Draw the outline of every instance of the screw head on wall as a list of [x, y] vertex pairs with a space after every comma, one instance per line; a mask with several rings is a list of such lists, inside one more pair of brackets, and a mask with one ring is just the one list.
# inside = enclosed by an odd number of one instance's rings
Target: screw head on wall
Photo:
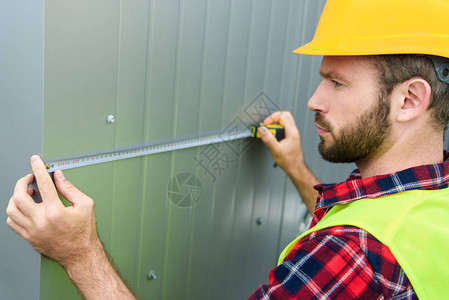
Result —
[[106, 121], [108, 124], [112, 124], [115, 123], [115, 116], [110, 114], [111, 115], [107, 115], [106, 117]]
[[153, 280], [157, 278], [156, 273], [152, 270], [150, 270], [147, 275], [147, 279], [149, 280]]

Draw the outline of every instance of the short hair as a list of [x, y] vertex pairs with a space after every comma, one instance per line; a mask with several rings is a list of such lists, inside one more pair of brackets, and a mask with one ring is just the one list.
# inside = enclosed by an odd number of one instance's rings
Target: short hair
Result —
[[424, 55], [408, 54], [394, 54], [390, 55], [374, 55], [369, 57], [372, 64], [379, 73], [379, 84], [381, 95], [388, 98], [395, 86], [408, 80], [414, 77], [419, 77], [427, 81], [431, 88], [431, 93], [430, 102], [427, 110], [431, 110], [435, 128], [447, 130], [449, 119], [449, 84], [440, 81], [437, 75], [434, 64], [430, 58]]

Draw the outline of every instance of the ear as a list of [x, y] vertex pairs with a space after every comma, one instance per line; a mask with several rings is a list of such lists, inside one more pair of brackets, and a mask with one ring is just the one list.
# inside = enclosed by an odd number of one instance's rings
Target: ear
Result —
[[431, 95], [431, 88], [428, 82], [421, 78], [417, 77], [408, 80], [396, 87], [398, 90], [400, 98], [399, 102], [400, 108], [397, 117], [397, 121], [403, 122], [411, 120], [425, 113], [429, 104]]

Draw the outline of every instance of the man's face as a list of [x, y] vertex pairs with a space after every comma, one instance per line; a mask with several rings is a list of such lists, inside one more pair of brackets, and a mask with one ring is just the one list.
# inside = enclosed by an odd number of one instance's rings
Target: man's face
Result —
[[356, 162], [373, 156], [379, 151], [390, 134], [391, 124], [389, 120], [390, 104], [389, 99], [382, 99], [377, 83], [377, 73], [366, 57], [330, 56], [324, 56], [322, 63], [320, 73], [323, 79], [308, 104], [309, 108], [316, 112], [315, 121], [321, 140], [318, 149], [323, 158], [331, 162]]

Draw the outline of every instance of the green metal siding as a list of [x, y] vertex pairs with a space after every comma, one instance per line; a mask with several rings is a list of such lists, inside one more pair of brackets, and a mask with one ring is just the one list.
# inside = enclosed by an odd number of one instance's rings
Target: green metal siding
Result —
[[[311, 38], [324, 1], [224, 0], [167, 0], [87, 1], [49, 0], [45, 2], [44, 160], [106, 150], [148, 142], [223, 130], [236, 121], [251, 123], [253, 116], [244, 111], [253, 109], [258, 96], [271, 100], [276, 107], [294, 111], [300, 125], [306, 120], [313, 125], [313, 116], [306, 117], [306, 102], [318, 81], [319, 58], [301, 57], [290, 52], [298, 45]], [[236, 154], [227, 145], [219, 144], [214, 148], [201, 147], [65, 171], [66, 176], [95, 200], [99, 235], [122, 275], [141, 299], [241, 299], [247, 297], [259, 284], [267, 281], [267, 276], [283, 246], [297, 234], [306, 210], [297, 193], [279, 168], [273, 168], [269, 153], [259, 140]], [[61, 268], [43, 258], [41, 272], [41, 299], [79, 299], [78, 295]], [[167, 193], [170, 180], [181, 173], [193, 174], [201, 183], [201, 198], [192, 207], [179, 207], [170, 202]], [[210, 149], [228, 157], [227, 167], [211, 176], [198, 162]], [[104, 120], [109, 113], [117, 118], [113, 125]], [[158, 276], [148, 281], [147, 273], [152, 270]], [[309, 147], [317, 149], [315, 141]]]

